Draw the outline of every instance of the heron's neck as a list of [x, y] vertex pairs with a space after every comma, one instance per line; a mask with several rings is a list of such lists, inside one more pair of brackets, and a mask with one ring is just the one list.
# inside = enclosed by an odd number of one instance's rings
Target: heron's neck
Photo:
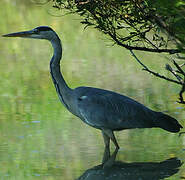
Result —
[[54, 54], [50, 62], [50, 71], [52, 79], [56, 89], [58, 95], [60, 100], [64, 105], [67, 109], [68, 107], [68, 102], [70, 98], [71, 90], [66, 83], [61, 73], [60, 68], [60, 63], [62, 56], [62, 48], [61, 43], [59, 38], [57, 36], [57, 38], [51, 41], [54, 50]]

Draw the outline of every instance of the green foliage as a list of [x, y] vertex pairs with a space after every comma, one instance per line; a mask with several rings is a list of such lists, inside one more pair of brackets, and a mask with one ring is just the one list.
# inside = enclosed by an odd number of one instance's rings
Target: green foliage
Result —
[[85, 24], [85, 27], [93, 26], [95, 28], [106, 34], [116, 43], [128, 49], [132, 49], [148, 51], [155, 52], [164, 52], [175, 53], [181, 51], [184, 47], [184, 40], [185, 28], [184, 3], [182, 0], [167, 1], [167, 0], [162, 1], [138, 0], [71, 0], [53, 0], [54, 5], [53, 6], [59, 9], [63, 9], [67, 10], [71, 13], [75, 13], [80, 15], [82, 18], [81, 24]]
[[151, 1], [148, 0], [149, 7], [154, 9], [156, 14], [155, 16], [157, 25], [162, 29], [163, 29], [176, 40], [176, 44], [177, 43], [179, 47], [184, 48], [185, 44], [185, 1], [181, 0], [175, 0], [171, 1], [165, 0], [159, 1], [161, 0]]

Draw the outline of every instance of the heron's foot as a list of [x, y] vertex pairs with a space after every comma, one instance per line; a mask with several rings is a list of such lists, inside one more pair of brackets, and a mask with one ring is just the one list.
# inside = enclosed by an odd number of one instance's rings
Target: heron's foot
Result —
[[108, 161], [108, 160], [110, 157], [110, 148], [109, 147], [105, 147], [104, 153], [102, 161], [102, 165], [103, 164], [107, 161]]
[[103, 163], [103, 169], [105, 169], [111, 167], [114, 163], [119, 149], [117, 147], [114, 152], [110, 157], [111, 158], [107, 159], [107, 161]]

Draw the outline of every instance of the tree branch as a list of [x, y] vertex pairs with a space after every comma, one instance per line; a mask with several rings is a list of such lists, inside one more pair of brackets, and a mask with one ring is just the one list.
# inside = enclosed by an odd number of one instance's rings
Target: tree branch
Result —
[[171, 54], [179, 53], [182, 52], [178, 49], [156, 49], [143, 47], [131, 46], [130, 46], [126, 44], [121, 43], [115, 36], [110, 33], [108, 33], [116, 43], [117, 44], [129, 50], [135, 50], [146, 51], [150, 52], [163, 53], [163, 52]]
[[143, 68], [143, 70], [144, 70], [154, 75], [155, 75], [155, 76], [168, 81], [178, 84], [182, 85], [182, 82], [177, 81], [169, 78], [165, 76], [161, 75], [160, 74], [155, 72], [151, 70], [139, 60], [132, 50], [130, 50], [131, 54], [135, 59]]
[[174, 59], [173, 60], [174, 65], [175, 65], [178, 70], [178, 74], [179, 72], [182, 76], [183, 74], [184, 79], [183, 79], [178, 75], [177, 75], [175, 70], [173, 70], [171, 66], [168, 64], [166, 65], [166, 69], [172, 73], [177, 79], [179, 81], [174, 80], [155, 72], [151, 70], [139, 60], [132, 50], [130, 50], [131, 54], [135, 59], [143, 68], [143, 70], [144, 70], [154, 75], [155, 76], [168, 81], [181, 85], [181, 89], [179, 93], [179, 101], [177, 101], [178, 103], [185, 104], [185, 101], [183, 97], [183, 93], [185, 92], [185, 73], [180, 66], [176, 63]]
[[[179, 101], [177, 101], [178, 103], [185, 104], [184, 97], [183, 99], [183, 94], [185, 91], [185, 83], [182, 85], [182, 87], [179, 93]], [[185, 78], [184, 81], [185, 82]]]

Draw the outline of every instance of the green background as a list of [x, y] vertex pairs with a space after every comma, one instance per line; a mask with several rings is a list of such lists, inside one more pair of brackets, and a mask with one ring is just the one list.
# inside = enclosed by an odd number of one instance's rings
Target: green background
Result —
[[[80, 176], [88, 169], [101, 163], [104, 147], [101, 132], [86, 125], [79, 119], [68, 112], [61, 104], [56, 94], [49, 72], [49, 61], [52, 56], [52, 47], [48, 42], [40, 40], [34, 40], [14, 38], [4, 38], [0, 37], [0, 179], [47, 179], [51, 180], [60, 179], [69, 180], [76, 179]], [[41, 5], [25, 0], [0, 0], [0, 35], [12, 32], [28, 30], [41, 25], [51, 26], [57, 32], [63, 43], [63, 60], [61, 64], [62, 72], [69, 86], [73, 88], [80, 86], [92, 86], [112, 90], [131, 97], [135, 99], [156, 111], [164, 111], [178, 119], [181, 124], [184, 125], [184, 106], [175, 102], [177, 98], [178, 92], [180, 87], [162, 80], [158, 79], [143, 71], [137, 62], [133, 58], [128, 51], [122, 48], [115, 46], [102, 34], [92, 29], [88, 29], [84, 30], [79, 17], [70, 15], [63, 16], [64, 13], [52, 8], [51, 4]], [[185, 141], [184, 136], [178, 137], [178, 134], [172, 134], [160, 129], [136, 129], [132, 130], [127, 130], [116, 133], [119, 144], [121, 147], [116, 160], [127, 162], [158, 162], [173, 157], [178, 157], [182, 162], [185, 158], [184, 145]], [[158, 72], [168, 76], [171, 76], [165, 69], [165, 63], [169, 63], [165, 55], [158, 55], [151, 53], [136, 52], [137, 56], [146, 64]], [[170, 178], [175, 180], [185, 176], [185, 172], [184, 165], [182, 165], [180, 171]]]

